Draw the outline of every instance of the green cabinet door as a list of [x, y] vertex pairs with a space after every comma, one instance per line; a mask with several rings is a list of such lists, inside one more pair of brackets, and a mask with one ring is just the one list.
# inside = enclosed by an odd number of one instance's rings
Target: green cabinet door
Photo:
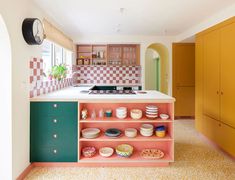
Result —
[[77, 149], [78, 143], [77, 132], [78, 128], [77, 119], [78, 104], [75, 102], [31, 102], [30, 107], [30, 162], [77, 162]]

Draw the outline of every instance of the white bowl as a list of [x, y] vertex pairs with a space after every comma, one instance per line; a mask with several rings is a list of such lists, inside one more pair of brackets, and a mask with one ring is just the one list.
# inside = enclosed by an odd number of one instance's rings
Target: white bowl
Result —
[[167, 120], [169, 117], [169, 115], [165, 114], [160, 114], [160, 118], [164, 120]]
[[125, 107], [120, 107], [116, 109], [116, 113], [126, 113], [127, 112], [127, 108]]
[[104, 147], [99, 149], [99, 154], [104, 157], [108, 157], [112, 156], [113, 152], [114, 152], [113, 148], [109, 147]]
[[149, 131], [154, 129], [154, 126], [151, 124], [141, 124], [143, 125], [139, 128], [144, 131]]
[[85, 139], [86, 138], [90, 139], [98, 137], [100, 133], [100, 129], [96, 128], [85, 128], [87, 129], [83, 129], [82, 131], [82, 135]]
[[142, 110], [138, 109], [132, 109], [130, 115], [131, 113], [131, 118], [134, 119], [138, 119], [142, 118]]
[[143, 137], [144, 136], [148, 137], [153, 135], [153, 131], [149, 132], [148, 132], [141, 130], [140, 129], [140, 133]]
[[125, 136], [130, 137], [128, 138], [133, 138], [137, 136], [137, 130], [134, 128], [128, 128], [126, 129], [125, 130]]
[[121, 114], [116, 114], [116, 117], [120, 119], [125, 119], [127, 116], [127, 114], [125, 114], [119, 115]]

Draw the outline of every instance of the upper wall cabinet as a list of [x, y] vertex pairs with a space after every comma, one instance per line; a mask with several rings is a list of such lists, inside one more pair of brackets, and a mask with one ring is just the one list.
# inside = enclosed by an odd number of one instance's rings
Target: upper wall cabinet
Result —
[[94, 44], [90, 45], [86, 44], [79, 44], [81, 45], [77, 45], [77, 65], [104, 65], [125, 66], [131, 66], [140, 65], [140, 46], [137, 44], [110, 44], [106, 45]]
[[77, 65], [107, 65], [107, 45], [103, 45], [99, 44], [100, 45], [80, 44], [82, 45], [77, 45]]

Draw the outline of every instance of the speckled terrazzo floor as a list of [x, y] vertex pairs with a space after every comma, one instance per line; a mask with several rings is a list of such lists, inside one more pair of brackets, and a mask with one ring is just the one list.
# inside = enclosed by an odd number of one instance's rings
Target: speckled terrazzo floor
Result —
[[24, 180], [156, 180], [160, 179], [167, 180], [212, 180], [235, 180], [235, 161], [231, 159], [213, 147], [198, 134], [194, 128], [194, 121], [190, 120], [177, 120], [175, 123], [175, 162], [168, 167], [142, 168], [92, 168], [70, 167], [61, 168], [49, 167], [35, 167]]

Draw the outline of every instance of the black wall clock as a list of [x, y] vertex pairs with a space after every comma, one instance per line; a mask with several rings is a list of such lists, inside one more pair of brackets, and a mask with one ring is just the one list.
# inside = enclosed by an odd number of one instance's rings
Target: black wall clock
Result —
[[45, 37], [43, 25], [41, 21], [37, 18], [26, 18], [23, 22], [22, 26], [22, 30], [23, 36], [26, 42], [30, 45], [38, 45], [42, 44], [43, 41]]

